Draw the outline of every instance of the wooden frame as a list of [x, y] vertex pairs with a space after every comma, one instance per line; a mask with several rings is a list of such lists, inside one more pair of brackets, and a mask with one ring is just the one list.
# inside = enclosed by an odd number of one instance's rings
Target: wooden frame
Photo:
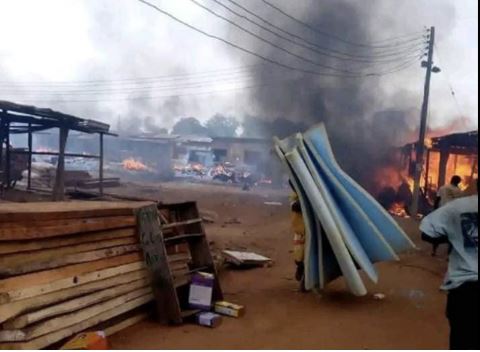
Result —
[[[98, 185], [100, 194], [103, 195], [104, 161], [104, 134], [117, 136], [109, 132], [110, 126], [97, 121], [83, 119], [70, 115], [65, 114], [48, 109], [42, 109], [31, 106], [22, 105], [4, 101], [0, 101], [0, 173], [2, 177], [1, 184], [3, 188], [12, 188], [11, 161], [11, 153], [24, 154], [28, 155], [27, 168], [27, 189], [32, 190], [31, 178], [32, 174], [32, 155], [47, 155], [58, 156], [58, 161], [55, 180], [55, 185], [52, 191], [53, 200], [63, 200], [65, 187], [64, 183], [65, 165], [65, 157], [74, 157], [91, 158], [99, 160], [99, 180]], [[88, 155], [65, 153], [69, 130], [92, 134], [94, 133], [99, 135], [99, 155]], [[50, 129], [58, 127], [59, 131], [59, 152], [39, 152], [33, 150], [33, 133]], [[28, 134], [28, 144], [27, 151], [12, 151], [10, 147], [10, 134]], [[6, 146], [5, 151], [5, 165], [3, 165], [3, 146], [4, 142]]]

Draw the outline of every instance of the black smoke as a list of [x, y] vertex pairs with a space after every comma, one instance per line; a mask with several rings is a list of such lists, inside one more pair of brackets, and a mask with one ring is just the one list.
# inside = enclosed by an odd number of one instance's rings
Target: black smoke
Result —
[[[417, 126], [421, 97], [402, 90], [395, 75], [384, 78], [363, 78], [326, 77], [305, 73], [290, 71], [266, 65], [251, 71], [259, 88], [252, 90], [249, 102], [256, 107], [258, 113], [255, 117], [261, 127], [265, 119], [272, 121], [279, 118], [285, 118], [308, 127], [322, 121], [326, 124], [337, 158], [350, 174], [366, 186], [370, 183], [373, 168], [384, 160], [390, 146], [402, 144]], [[369, 43], [400, 34], [418, 31], [425, 25], [420, 17], [421, 11], [431, 11], [431, 2], [404, 1], [346, 0], [268, 0], [277, 6], [317, 28], [356, 43]], [[250, 1], [241, 3], [259, 15], [288, 31], [338, 52], [350, 52], [358, 55], [369, 53], [362, 49], [308, 30], [265, 5], [262, 1]], [[231, 30], [230, 39], [249, 44], [249, 48], [253, 49], [263, 55], [306, 70], [325, 71], [315, 66], [298, 60], [236, 30]], [[335, 58], [321, 57], [316, 54], [294, 46], [277, 37], [256, 28], [256, 32], [281, 46], [326, 65], [350, 70], [361, 66], [346, 62], [342, 64]], [[454, 17], [454, 8], [445, 1], [435, 1], [435, 12]], [[406, 72], [410, 75], [424, 75], [419, 61], [415, 69]], [[367, 71], [384, 71], [396, 65], [373, 67]], [[386, 90], [398, 92], [386, 101]], [[262, 59], [252, 59], [253, 64], [262, 64]], [[244, 22], [243, 26], [253, 29], [252, 25]], [[378, 28], [382, 28], [382, 32], [378, 34]]]

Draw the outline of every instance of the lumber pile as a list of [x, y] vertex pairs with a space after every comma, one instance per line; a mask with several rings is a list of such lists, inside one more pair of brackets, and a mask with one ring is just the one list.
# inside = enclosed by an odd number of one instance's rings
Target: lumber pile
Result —
[[[153, 299], [149, 276], [140, 249], [136, 226], [135, 209], [152, 203], [126, 202], [59, 202], [55, 203], [12, 203], [0, 204], [0, 349], [42, 349], [67, 339], [85, 330], [100, 327], [110, 335], [147, 317], [149, 311], [148, 305]], [[187, 270], [179, 255], [171, 257], [180, 273]]]

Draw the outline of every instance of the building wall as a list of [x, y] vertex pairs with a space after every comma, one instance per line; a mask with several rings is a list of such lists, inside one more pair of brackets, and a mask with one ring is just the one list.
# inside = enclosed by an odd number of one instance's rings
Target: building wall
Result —
[[242, 164], [250, 166], [256, 166], [260, 164], [265, 163], [268, 159], [272, 145], [265, 141], [244, 141], [242, 140], [236, 141], [232, 139], [226, 140], [219, 139], [221, 140], [214, 140], [212, 144], [212, 150], [217, 156], [225, 153], [224, 160], [218, 160], [219, 162], [223, 162], [227, 161], [236, 164]]

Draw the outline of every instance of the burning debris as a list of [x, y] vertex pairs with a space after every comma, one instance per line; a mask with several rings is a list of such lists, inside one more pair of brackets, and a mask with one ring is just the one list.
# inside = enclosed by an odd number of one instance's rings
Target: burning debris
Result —
[[122, 165], [125, 170], [132, 171], [151, 171], [151, 168], [150, 168], [146, 165], [140, 161], [133, 158], [129, 158], [122, 161]]

